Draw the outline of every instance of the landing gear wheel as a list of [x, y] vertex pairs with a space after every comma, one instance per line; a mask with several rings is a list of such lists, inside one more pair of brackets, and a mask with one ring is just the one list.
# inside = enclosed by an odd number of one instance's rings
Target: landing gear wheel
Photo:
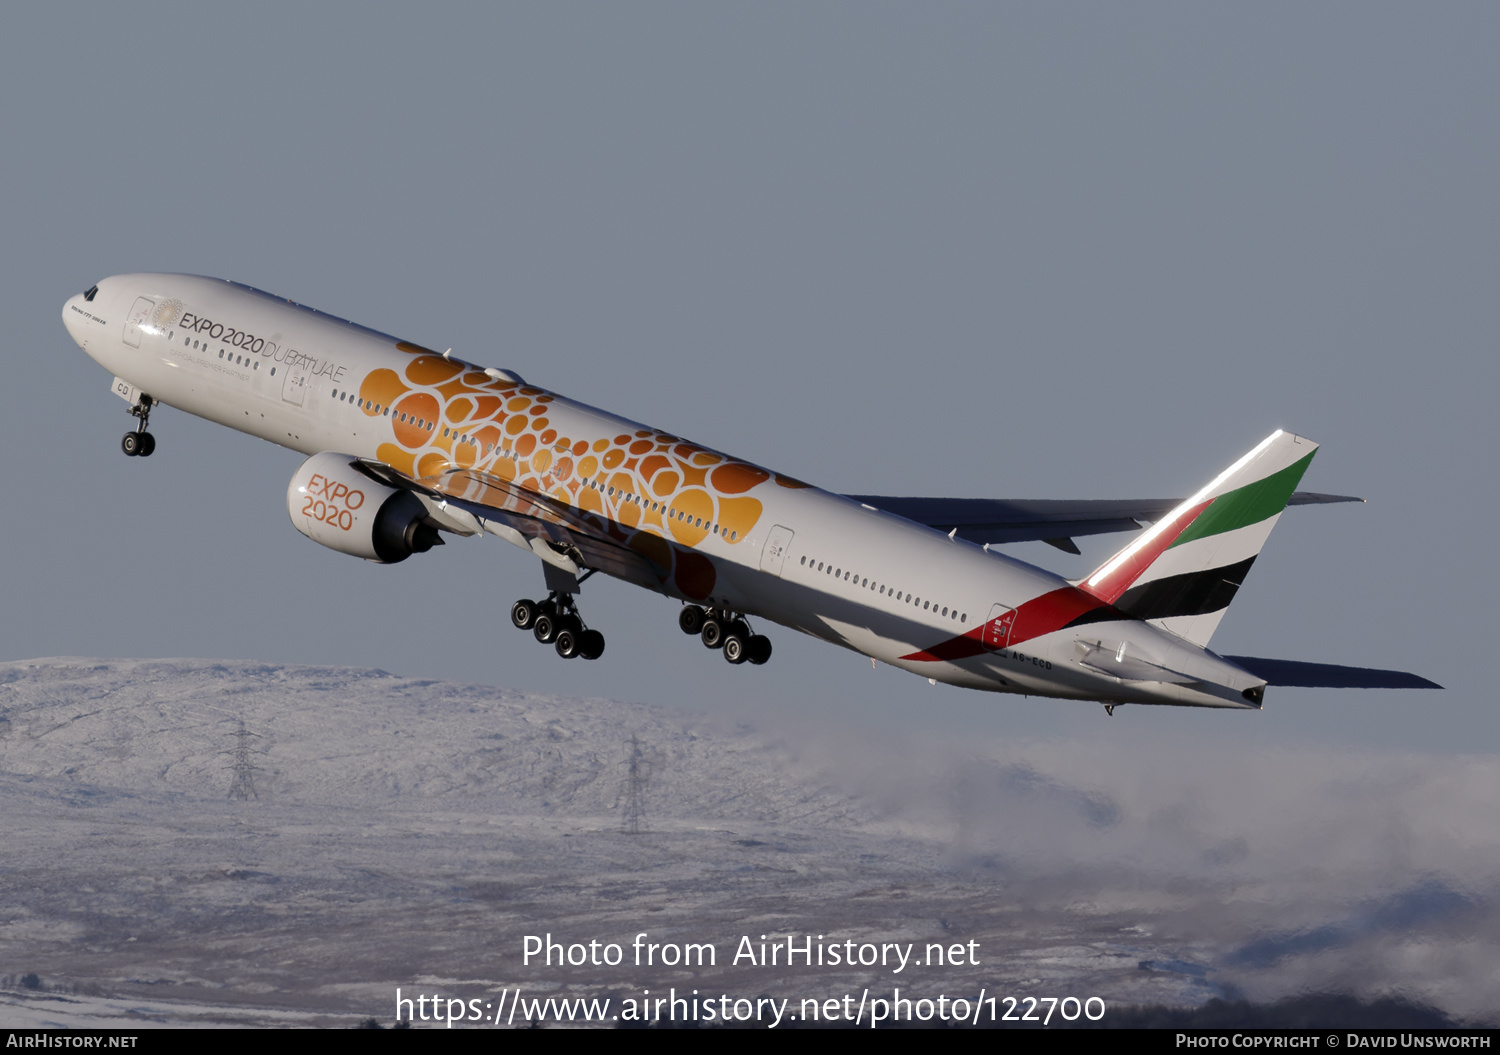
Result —
[[722, 647], [726, 631], [723, 623], [718, 618], [711, 617], [704, 619], [700, 633], [700, 637], [704, 646], [710, 649], [716, 649]]
[[557, 637], [559, 628], [558, 617], [548, 610], [541, 610], [536, 613], [532, 626], [533, 634], [538, 642], [544, 644], [552, 644]]
[[559, 657], [566, 659], [575, 658], [581, 654], [580, 631], [571, 626], [562, 626], [557, 632], [555, 640], [555, 649]]
[[724, 657], [729, 663], [737, 665], [745, 662], [749, 657], [747, 640], [738, 633], [730, 632], [724, 637], [722, 647]]
[[595, 630], [585, 630], [579, 638], [579, 653], [585, 660], [594, 660], [599, 658], [604, 650], [605, 642], [603, 635]]
[[772, 650], [771, 641], [767, 637], [760, 635], [755, 635], [750, 637], [747, 643], [748, 661], [755, 665], [762, 665], [770, 658]]
[[537, 602], [527, 599], [522, 599], [515, 602], [511, 610], [511, 618], [514, 626], [521, 630], [531, 630], [538, 614]]
[[520, 629], [530, 629], [539, 643], [553, 645], [560, 658], [568, 659], [579, 657], [596, 660], [604, 649], [604, 638], [600, 632], [587, 629], [579, 615], [571, 593], [553, 592], [545, 601], [518, 600], [512, 607], [511, 620]]
[[151, 409], [156, 403], [152, 396], [142, 393], [137, 401], [131, 405], [128, 413], [139, 420], [139, 425], [135, 431], [128, 433], [122, 438], [121, 445], [122, 449], [127, 456], [149, 456], [155, 449], [154, 437], [146, 433]]
[[705, 616], [704, 609], [695, 605], [687, 605], [682, 610], [679, 616], [679, 627], [685, 634], [695, 635], [700, 634]]

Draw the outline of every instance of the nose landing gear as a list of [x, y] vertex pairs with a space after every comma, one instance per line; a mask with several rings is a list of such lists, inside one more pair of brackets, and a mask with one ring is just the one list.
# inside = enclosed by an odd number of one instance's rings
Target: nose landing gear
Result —
[[748, 623], [743, 617], [721, 609], [686, 605], [679, 616], [679, 627], [686, 634], [699, 636], [706, 648], [722, 650], [726, 661], [736, 665], [747, 662], [757, 665], [763, 664], [771, 657], [772, 645], [768, 638], [753, 633]]
[[552, 644], [560, 657], [567, 659], [578, 657], [590, 660], [598, 659], [605, 647], [604, 637], [598, 630], [587, 629], [579, 615], [571, 593], [552, 592], [546, 600], [540, 602], [524, 599], [515, 602], [511, 611], [512, 622], [519, 630], [531, 630], [537, 641], [543, 644]]
[[121, 442], [121, 450], [128, 456], [149, 457], [154, 451], [156, 446], [155, 437], [147, 432], [150, 410], [155, 401], [148, 395], [142, 394], [138, 402], [131, 405], [128, 412], [141, 420], [137, 430], [125, 434]]

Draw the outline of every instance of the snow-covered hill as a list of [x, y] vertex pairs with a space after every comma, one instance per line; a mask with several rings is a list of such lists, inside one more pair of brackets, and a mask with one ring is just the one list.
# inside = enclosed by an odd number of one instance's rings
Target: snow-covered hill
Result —
[[[853, 734], [776, 735], [618, 701], [566, 699], [353, 670], [231, 662], [50, 659], [0, 665], [0, 1025], [171, 1023], [342, 1024], [395, 1017], [397, 992], [489, 1002], [520, 985], [528, 996], [700, 993], [792, 999], [869, 995], [1099, 997], [1110, 1003], [1196, 1003], [1236, 986], [1265, 998], [1307, 988], [1405, 992], [1473, 1015], [1489, 990], [1463, 981], [1495, 962], [1489, 888], [1495, 833], [1474, 826], [1492, 784], [1480, 768], [1449, 767], [1439, 788], [1416, 763], [1344, 758], [1324, 767], [1329, 783], [1265, 789], [1263, 809], [1240, 813], [1240, 793], [1205, 794], [1191, 763], [1170, 775], [1150, 756], [1123, 768], [1058, 745], [954, 746], [861, 743]], [[732, 962], [742, 940], [791, 936], [831, 945], [966, 948], [962, 963], [857, 966]], [[1396, 780], [1410, 811], [1439, 799], [1463, 837], [1417, 844], [1387, 809], [1381, 835], [1360, 806], [1347, 807], [1341, 845], [1282, 803], [1339, 802], [1360, 779], [1378, 805]], [[522, 963], [526, 935], [549, 935], [560, 944], [618, 943], [619, 965]], [[647, 943], [713, 945], [714, 966], [634, 966], [632, 945], [643, 932]], [[1369, 875], [1368, 855], [1400, 827], [1408, 856], [1377, 880]], [[1394, 946], [1407, 961], [1372, 968]], [[627, 835], [633, 801], [642, 832]]]

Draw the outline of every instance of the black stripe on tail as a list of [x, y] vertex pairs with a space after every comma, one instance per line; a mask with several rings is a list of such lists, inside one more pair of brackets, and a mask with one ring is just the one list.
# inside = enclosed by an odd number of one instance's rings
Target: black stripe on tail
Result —
[[1121, 596], [1115, 607], [1136, 618], [1146, 620], [1206, 614], [1222, 610], [1230, 604], [1255, 560], [1255, 555], [1233, 565], [1166, 577], [1132, 587]]

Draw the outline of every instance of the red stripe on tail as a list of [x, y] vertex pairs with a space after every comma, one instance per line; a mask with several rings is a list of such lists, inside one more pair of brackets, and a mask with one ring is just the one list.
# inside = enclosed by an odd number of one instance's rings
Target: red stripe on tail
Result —
[[1214, 500], [1210, 499], [1179, 513], [1172, 521], [1159, 522], [1152, 537], [1122, 559], [1117, 565], [1094, 581], [1094, 575], [1079, 584], [1080, 588], [1106, 603], [1113, 604], [1137, 579]]

